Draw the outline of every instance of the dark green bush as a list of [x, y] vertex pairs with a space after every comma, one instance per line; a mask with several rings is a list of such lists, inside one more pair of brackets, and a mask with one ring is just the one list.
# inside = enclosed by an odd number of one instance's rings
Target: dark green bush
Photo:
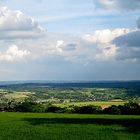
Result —
[[105, 114], [117, 114], [115, 115], [119, 114], [117, 115], [121, 114], [121, 111], [118, 107], [118, 106], [113, 105], [109, 107], [102, 110], [104, 111], [101, 111]]
[[0, 106], [0, 111], [15, 112], [44, 112], [61, 113], [72, 113], [89, 114], [118, 114], [135, 115], [140, 115], [140, 107], [138, 103], [134, 101], [129, 101], [129, 102], [122, 105], [117, 106], [113, 105], [107, 108], [103, 109], [101, 107], [97, 106], [90, 105], [78, 106], [72, 106], [66, 107], [64, 108], [49, 104], [44, 104], [28, 101], [27, 100], [23, 102], [17, 102], [11, 101], [7, 103], [1, 103]]
[[47, 107], [45, 111], [46, 112], [61, 113], [65, 112], [65, 109], [60, 107], [54, 106], [53, 105], [48, 107]]
[[101, 107], [97, 106], [93, 106], [89, 105], [87, 106], [79, 106], [81, 107], [77, 106], [73, 107], [73, 112], [75, 113], [88, 114], [97, 114], [101, 112]]

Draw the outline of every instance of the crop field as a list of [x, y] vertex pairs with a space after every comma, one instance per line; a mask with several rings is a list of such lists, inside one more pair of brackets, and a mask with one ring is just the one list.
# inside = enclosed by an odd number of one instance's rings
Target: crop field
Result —
[[126, 102], [122, 101], [118, 101], [120, 100], [116, 101], [118, 100], [114, 101], [93, 101], [89, 102], [91, 101], [87, 102], [78, 102], [64, 103], [54, 104], [54, 105], [62, 107], [75, 106], [79, 106], [90, 105], [101, 106], [103, 108], [108, 107], [112, 105], [122, 105]]
[[15, 93], [10, 93], [5, 95], [6, 98], [8, 99], [12, 99], [21, 101], [25, 99], [26, 98], [28, 98], [28, 95], [29, 97], [31, 93], [29, 92], [13, 92]]
[[10, 113], [2, 112], [4, 113], [0, 113], [0, 140], [106, 140], [139, 140], [140, 138], [140, 116], [136, 116], [114, 115], [89, 115], [69, 114], [37, 113]]

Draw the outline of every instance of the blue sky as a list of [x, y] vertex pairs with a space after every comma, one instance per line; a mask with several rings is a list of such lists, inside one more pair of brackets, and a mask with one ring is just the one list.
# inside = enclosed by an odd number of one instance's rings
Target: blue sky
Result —
[[140, 35], [140, 0], [77, 0], [73, 1], [67, 0], [5, 0], [0, 0], [0, 79], [3, 80], [140, 80], [140, 43], [139, 39]]
[[132, 12], [132, 11], [128, 12], [117, 10], [110, 10], [100, 9], [94, 4], [94, 0], [78, 0], [74, 1], [66, 0], [39, 0], [29, 0], [31, 1], [25, 0], [8, 0], [3, 4], [14, 10], [20, 10], [26, 14], [31, 16], [35, 18], [38, 22], [41, 25], [49, 31], [51, 32], [74, 33], [80, 33], [93, 32], [94, 30], [108, 28], [112, 28], [123, 27], [121, 28], [127, 27], [131, 28], [136, 26], [136, 22], [135, 21], [139, 16], [139, 11]]

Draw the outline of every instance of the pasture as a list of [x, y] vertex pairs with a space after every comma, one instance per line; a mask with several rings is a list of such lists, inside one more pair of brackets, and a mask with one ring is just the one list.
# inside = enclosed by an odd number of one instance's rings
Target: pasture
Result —
[[3, 112], [1, 113], [0, 114], [0, 140], [106, 140], [139, 140], [140, 138], [140, 116], [136, 116], [116, 115], [93, 115], [69, 114], [37, 113], [9, 113]]

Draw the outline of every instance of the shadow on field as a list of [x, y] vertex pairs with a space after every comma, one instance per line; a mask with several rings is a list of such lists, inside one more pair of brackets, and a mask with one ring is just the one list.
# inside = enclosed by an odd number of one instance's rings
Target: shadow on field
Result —
[[139, 133], [140, 131], [140, 119], [114, 119], [98, 118], [27, 118], [23, 120], [29, 122], [29, 124], [33, 125], [50, 124], [82, 124], [80, 125], [84, 124], [88, 124], [105, 125], [120, 125], [124, 127], [125, 127], [126, 131], [134, 133]]

